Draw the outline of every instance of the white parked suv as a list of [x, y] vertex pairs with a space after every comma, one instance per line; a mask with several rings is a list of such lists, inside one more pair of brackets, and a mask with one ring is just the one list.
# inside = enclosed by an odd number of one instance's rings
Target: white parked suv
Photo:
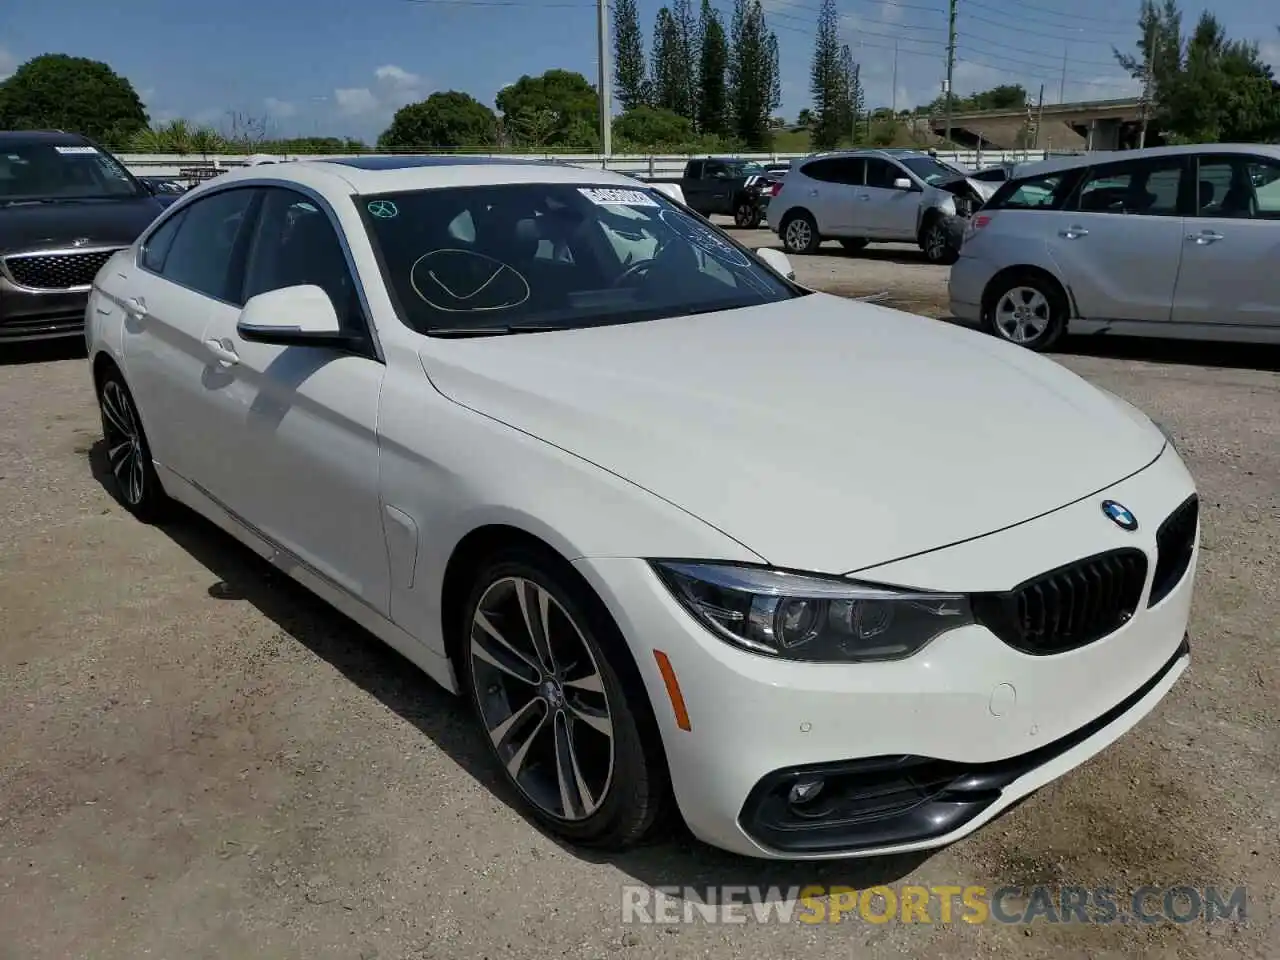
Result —
[[981, 185], [925, 153], [912, 150], [864, 150], [819, 154], [796, 162], [770, 205], [769, 219], [789, 254], [814, 253], [824, 240], [835, 239], [850, 251], [862, 249], [869, 242], [918, 243], [930, 261], [942, 264], [954, 262], [960, 234], [955, 220], [968, 217], [992, 191], [987, 185]]
[[1019, 170], [969, 222], [959, 259], [950, 272], [950, 310], [959, 319], [1034, 350], [1048, 350], [1065, 331], [1280, 343], [1280, 288], [1275, 257], [1280, 245], [1280, 146], [1209, 144], [1066, 157]]

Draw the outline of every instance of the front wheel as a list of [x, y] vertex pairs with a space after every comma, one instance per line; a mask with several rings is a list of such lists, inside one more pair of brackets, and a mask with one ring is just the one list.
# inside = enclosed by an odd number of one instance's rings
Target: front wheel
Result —
[[958, 252], [951, 243], [950, 234], [946, 221], [940, 217], [934, 217], [925, 228], [921, 237], [920, 245], [928, 262], [937, 265], [950, 265], [955, 263], [958, 258]]
[[761, 223], [762, 215], [758, 205], [743, 200], [736, 206], [734, 214], [735, 226], [744, 229], [756, 229]]
[[781, 237], [785, 251], [791, 254], [811, 254], [817, 251], [821, 242], [816, 223], [811, 215], [806, 212], [791, 215], [782, 226]]
[[988, 306], [984, 313], [984, 325], [989, 332], [1005, 340], [1038, 352], [1050, 349], [1064, 333], [1067, 325], [1068, 301], [1060, 286], [1047, 276], [1037, 273], [1020, 273], [1009, 277], [999, 284], [987, 301]]
[[642, 687], [626, 682], [619, 667], [625, 642], [593, 596], [554, 557], [518, 547], [492, 557], [476, 579], [466, 611], [465, 681], [491, 753], [532, 814], [550, 831], [571, 842], [617, 850], [632, 846], [646, 835], [658, 819], [670, 787], [657, 733], [644, 719], [648, 706]]

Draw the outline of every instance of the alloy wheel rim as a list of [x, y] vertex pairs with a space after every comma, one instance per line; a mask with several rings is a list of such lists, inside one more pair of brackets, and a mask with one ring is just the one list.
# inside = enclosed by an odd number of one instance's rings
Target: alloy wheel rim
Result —
[[545, 588], [523, 577], [506, 577], [493, 582], [481, 596], [470, 625], [471, 677], [484, 728], [509, 777], [523, 795], [544, 813], [562, 821], [582, 821], [598, 811], [613, 783], [615, 749], [611, 710], [599, 665], [576, 622]]
[[942, 227], [936, 223], [928, 231], [926, 235], [926, 241], [927, 253], [931, 259], [939, 259], [945, 251], [945, 236]]
[[789, 245], [795, 250], [801, 250], [807, 247], [810, 239], [809, 225], [802, 220], [795, 220], [788, 225], [787, 232], [787, 240]]
[[750, 208], [744, 204], [737, 208], [735, 220], [738, 226], [745, 226], [750, 222], [751, 216]]
[[996, 305], [994, 319], [996, 327], [1005, 338], [1015, 343], [1028, 343], [1040, 337], [1048, 327], [1051, 317], [1051, 308], [1047, 297], [1038, 289], [1025, 286], [1016, 286], [1002, 295]]
[[109, 469], [127, 503], [134, 506], [142, 502], [145, 490], [145, 466], [141, 440], [141, 433], [133, 407], [122, 386], [116, 380], [108, 380], [101, 391], [101, 405]]

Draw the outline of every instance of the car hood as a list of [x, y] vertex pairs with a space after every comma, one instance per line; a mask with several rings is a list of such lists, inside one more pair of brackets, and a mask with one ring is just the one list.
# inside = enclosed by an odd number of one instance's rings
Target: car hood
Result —
[[150, 195], [143, 197], [56, 203], [24, 203], [0, 207], [0, 250], [7, 253], [24, 250], [57, 248], [82, 239], [90, 241], [90, 245], [127, 245], [133, 242], [161, 211], [164, 206]]
[[696, 316], [562, 332], [432, 341], [419, 352], [427, 376], [446, 397], [582, 457], [677, 505], [779, 566], [835, 573], [851, 572], [1003, 529], [1098, 491], [1150, 464], [1164, 446], [1160, 431], [1127, 415], [1108, 396], [1052, 361], [976, 332], [874, 305], [815, 293], [782, 303]]

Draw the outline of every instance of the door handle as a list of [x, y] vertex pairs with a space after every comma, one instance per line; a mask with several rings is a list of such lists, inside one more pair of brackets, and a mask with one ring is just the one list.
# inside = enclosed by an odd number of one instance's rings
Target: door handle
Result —
[[1186, 239], [1199, 245], [1208, 245], [1224, 238], [1224, 235], [1214, 231], [1207, 230], [1197, 234], [1187, 234]]
[[1069, 239], [1074, 239], [1088, 235], [1088, 230], [1078, 226], [1072, 226], [1058, 232], [1060, 236]]
[[204, 344], [222, 366], [227, 367], [234, 366], [240, 362], [240, 358], [235, 350], [216, 339], [207, 339]]
[[872, 197], [868, 194], [860, 194], [858, 199], [862, 201], [870, 201]]
[[124, 307], [128, 313], [140, 319], [145, 318], [147, 314], [145, 302], [142, 297], [132, 297], [125, 300]]
[[811, 197], [816, 197], [819, 195], [819, 191], [816, 189], [810, 189], [808, 195]]

